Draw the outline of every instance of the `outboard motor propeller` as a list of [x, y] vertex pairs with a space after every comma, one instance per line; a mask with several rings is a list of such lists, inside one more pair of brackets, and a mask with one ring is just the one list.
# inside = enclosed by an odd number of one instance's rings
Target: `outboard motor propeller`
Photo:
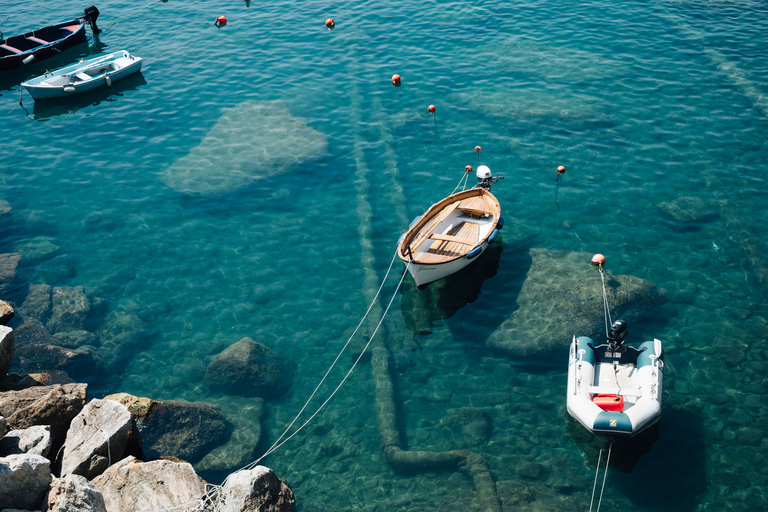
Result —
[[484, 165], [480, 165], [477, 169], [476, 174], [478, 181], [477, 186], [490, 191], [491, 186], [499, 180], [504, 178], [499, 176], [493, 177], [489, 167]]
[[88, 23], [94, 35], [98, 34], [102, 31], [96, 26], [96, 21], [100, 13], [98, 9], [94, 6], [89, 6], [84, 11], [84, 18]]
[[612, 352], [619, 350], [623, 344], [628, 332], [628, 328], [627, 323], [623, 320], [616, 320], [612, 325], [607, 340], [609, 343], [609, 347]]

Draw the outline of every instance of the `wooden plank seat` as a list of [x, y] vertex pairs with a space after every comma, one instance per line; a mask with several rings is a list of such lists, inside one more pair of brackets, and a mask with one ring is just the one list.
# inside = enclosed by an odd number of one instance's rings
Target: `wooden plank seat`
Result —
[[477, 244], [479, 228], [477, 224], [471, 223], [463, 222], [455, 227], [446, 234], [432, 234], [429, 238], [435, 240], [427, 252], [446, 257], [452, 257], [459, 256], [469, 251]]
[[482, 196], [476, 196], [461, 201], [458, 205], [458, 209], [467, 214], [477, 216], [481, 216], [485, 214], [493, 215], [491, 211], [490, 212], [486, 202]]
[[448, 206], [432, 219], [421, 229], [416, 237], [415, 236], [410, 245], [412, 251], [416, 251], [421, 244], [426, 240], [429, 239], [433, 232], [442, 221], [446, 218], [455, 210], [459, 203], [455, 202]]
[[32, 36], [25, 38], [31, 41], [36, 42], [40, 44], [45, 45], [49, 44], [49, 41], [48, 41]]
[[22, 51], [18, 49], [5, 44], [0, 44], [0, 48], [6, 49], [7, 50], [11, 52], [16, 54], [20, 54], [23, 53]]

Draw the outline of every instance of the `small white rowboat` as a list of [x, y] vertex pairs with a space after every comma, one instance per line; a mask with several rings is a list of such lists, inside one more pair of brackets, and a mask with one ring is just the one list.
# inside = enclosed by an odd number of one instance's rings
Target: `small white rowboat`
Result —
[[431, 207], [414, 221], [398, 242], [398, 255], [408, 266], [409, 271], [419, 288], [459, 271], [484, 252], [487, 246], [494, 241], [503, 225], [499, 202], [490, 191], [490, 185], [500, 178], [492, 178], [489, 169], [485, 166], [479, 166], [477, 173], [480, 182], [477, 187], [450, 195]]
[[21, 84], [35, 100], [63, 97], [88, 91], [104, 86], [109, 86], [114, 82], [139, 71], [143, 60], [123, 50], [117, 52], [64, 67], [24, 82]]

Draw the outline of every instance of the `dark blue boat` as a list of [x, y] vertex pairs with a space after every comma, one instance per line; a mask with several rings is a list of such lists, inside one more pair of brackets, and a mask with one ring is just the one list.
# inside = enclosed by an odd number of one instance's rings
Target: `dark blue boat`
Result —
[[92, 6], [85, 10], [84, 16], [73, 20], [46, 27], [21, 35], [8, 38], [0, 41], [0, 71], [19, 68], [29, 64], [49, 58], [86, 41], [85, 22], [89, 24], [93, 33], [97, 34], [101, 31], [96, 27], [96, 22], [99, 12], [96, 7]]

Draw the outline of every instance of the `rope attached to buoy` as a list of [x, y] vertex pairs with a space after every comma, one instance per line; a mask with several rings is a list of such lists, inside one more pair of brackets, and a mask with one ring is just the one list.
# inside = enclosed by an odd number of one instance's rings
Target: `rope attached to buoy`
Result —
[[601, 254], [595, 254], [592, 259], [592, 263], [598, 267], [602, 282], [602, 290], [604, 310], [606, 337], [609, 337], [609, 329], [612, 324], [605, 283], [603, 266], [605, 262], [605, 257]]

